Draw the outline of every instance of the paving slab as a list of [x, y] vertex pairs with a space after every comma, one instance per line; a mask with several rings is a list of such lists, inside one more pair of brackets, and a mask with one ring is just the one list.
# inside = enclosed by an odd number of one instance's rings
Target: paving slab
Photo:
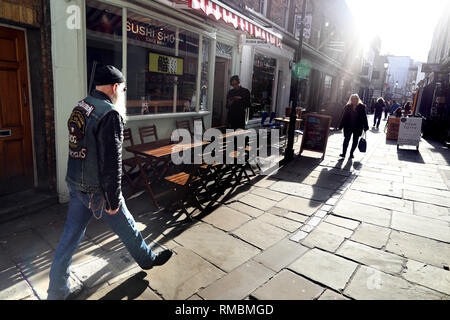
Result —
[[203, 218], [202, 217], [202, 221], [206, 222], [218, 228], [226, 231], [230, 231], [235, 229], [251, 219], [251, 217], [240, 212], [225, 206], [222, 206], [217, 209]]
[[427, 194], [419, 191], [414, 191], [410, 190], [406, 192], [404, 192], [404, 198], [416, 201], [433, 204], [445, 207], [450, 208], [450, 198], [448, 197], [444, 197], [440, 195], [431, 194]]
[[336, 290], [343, 290], [354, 271], [356, 270], [357, 264], [353, 262], [337, 256], [333, 254], [322, 251], [318, 249], [312, 249], [303, 255], [288, 267], [290, 269], [294, 271], [326, 286]]
[[450, 208], [448, 208], [427, 203], [418, 202], [414, 202], [414, 214], [417, 215], [430, 218], [437, 219], [445, 221], [450, 222]]
[[[368, 182], [362, 179], [362, 177], [358, 177], [355, 181], [350, 187], [350, 189], [376, 194], [396, 197], [401, 199], [403, 195], [403, 190], [400, 188], [395, 188], [392, 183], [376, 182], [370, 181]], [[368, 178], [363, 178], [366, 179]]]
[[246, 262], [220, 279], [198, 292], [199, 296], [206, 300], [239, 300], [243, 299], [261, 285], [269, 280], [275, 273], [274, 271], [267, 268], [261, 264], [251, 260]]
[[327, 288], [319, 298], [318, 300], [348, 300], [350, 299], [346, 297]]
[[20, 300], [33, 295], [32, 289], [27, 282], [23, 277], [20, 272], [18, 268], [14, 267], [10, 267], [5, 269], [0, 272], [0, 300]]
[[446, 294], [450, 296], [450, 271], [413, 260], [408, 260], [404, 272], [402, 273], [402, 277], [411, 282], [413, 282], [429, 288]]
[[344, 217], [385, 227], [390, 227], [391, 217], [391, 210], [381, 208], [369, 205], [363, 204], [348, 200], [340, 200], [336, 207], [332, 210], [333, 214]]
[[299, 230], [293, 235], [289, 238], [291, 241], [298, 242], [305, 238], [307, 235], [308, 237], [308, 232], [302, 231], [304, 230]]
[[329, 233], [334, 234], [341, 237], [348, 238], [352, 236], [353, 231], [348, 229], [344, 228], [325, 222], [321, 222], [317, 227], [317, 231], [318, 230]]
[[324, 221], [338, 226], [352, 230], [356, 229], [359, 225], [360, 224], [359, 221], [343, 218], [333, 215], [328, 215], [325, 219]]
[[404, 213], [400, 212], [393, 212], [392, 217], [391, 228], [396, 230], [403, 231], [425, 237], [434, 239], [440, 241], [450, 243], [450, 228], [449, 223], [445, 221], [418, 216]]
[[106, 254], [105, 256], [89, 260], [89, 261], [71, 266], [71, 270], [75, 275], [83, 284], [87, 288], [93, 288], [107, 281], [128, 270], [138, 266], [126, 249], [123, 249], [118, 251]]
[[334, 192], [335, 191], [330, 189], [319, 187], [313, 186], [305, 184], [287, 181], [279, 181], [270, 186], [270, 189], [276, 191], [308, 199], [312, 199], [316, 201], [320, 201], [325, 202], [331, 197]]
[[431, 239], [393, 230], [386, 246], [386, 250], [408, 258], [433, 265], [440, 268], [446, 267], [450, 267], [450, 245]]
[[366, 223], [362, 223], [360, 226], [351, 237], [351, 240], [376, 248], [380, 249], [385, 246], [389, 238], [390, 233], [391, 229], [378, 226]]
[[308, 248], [292, 241], [287, 239], [283, 239], [253, 258], [256, 261], [277, 272], [291, 263], [297, 259], [309, 250]]
[[407, 213], [413, 213], [412, 201], [405, 200], [387, 196], [374, 194], [350, 189], [344, 194], [343, 199], [352, 201], [357, 202], [363, 204], [369, 204], [373, 206], [382, 208], [390, 210], [394, 210]]
[[315, 299], [324, 292], [324, 288], [293, 272], [288, 270], [283, 270], [267, 282], [252, 293], [251, 296], [259, 300], [311, 300]]
[[260, 250], [255, 247], [220, 230], [205, 224], [199, 224], [185, 231], [174, 239], [174, 241], [191, 250], [224, 271], [229, 272], [245, 262], [260, 252]]
[[345, 294], [355, 299], [366, 300], [439, 300], [445, 298], [445, 295], [421, 286], [410, 283], [402, 278], [390, 275], [375, 269], [364, 266], [361, 266], [356, 273], [344, 291]]
[[289, 232], [293, 232], [300, 228], [302, 225], [302, 223], [289, 219], [268, 213], [266, 213], [255, 219], [265, 222]]
[[218, 279], [224, 276], [224, 272], [191, 251], [182, 247], [174, 248], [175, 253], [167, 263], [162, 266], [154, 268], [148, 271], [145, 278], [149, 283], [149, 287], [167, 300], [182, 300], [187, 299], [203, 287], [206, 287]]
[[277, 181], [279, 180], [271, 177], [267, 177], [263, 179], [262, 179], [257, 182], [253, 184], [254, 186], [263, 188], [267, 188], [271, 185]]
[[228, 204], [227, 205], [227, 206], [233, 209], [250, 216], [253, 217], [257, 217], [263, 214], [265, 212], [261, 210], [253, 207], [252, 207], [241, 202], [232, 202]]
[[305, 246], [312, 248], [319, 248], [331, 252], [335, 252], [345, 239], [343, 236], [338, 235], [320, 230], [319, 229], [315, 229], [304, 239], [300, 242]]
[[50, 253], [53, 250], [49, 244], [38, 234], [34, 230], [30, 229], [25, 231], [14, 234], [7, 238], [4, 244], [4, 246], [10, 257], [14, 262], [24, 262], [39, 256]]
[[441, 178], [437, 180], [437, 177], [434, 177], [434, 179], [429, 179], [426, 177], [421, 176], [423, 177], [414, 177], [410, 178], [406, 177], [404, 180], [405, 185], [406, 184], [422, 186], [432, 188], [440, 189], [444, 190], [448, 190], [447, 186]]
[[263, 211], [265, 211], [276, 205], [276, 201], [271, 200], [257, 195], [251, 194], [249, 194], [239, 199], [239, 201], [250, 206], [254, 207]]
[[262, 197], [268, 199], [275, 201], [280, 201], [287, 196], [285, 193], [282, 193], [274, 191], [264, 188], [256, 188], [252, 189], [251, 193]]
[[248, 222], [237, 229], [232, 233], [240, 238], [253, 245], [257, 247], [262, 249], [266, 249], [271, 246], [285, 237], [289, 234], [288, 232], [272, 225], [262, 221], [258, 218]]
[[317, 201], [305, 199], [300, 197], [289, 196], [284, 199], [276, 204], [277, 207], [285, 209], [302, 214], [310, 216], [314, 214], [321, 205], [322, 203]]
[[369, 266], [387, 273], [393, 274], [397, 274], [401, 272], [406, 261], [407, 260], [397, 255], [373, 248], [347, 239], [337, 251], [336, 254], [358, 262], [365, 265]]

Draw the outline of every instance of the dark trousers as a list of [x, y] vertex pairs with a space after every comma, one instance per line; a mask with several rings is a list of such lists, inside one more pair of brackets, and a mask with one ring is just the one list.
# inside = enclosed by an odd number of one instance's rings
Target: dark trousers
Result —
[[351, 150], [350, 154], [354, 155], [353, 154], [358, 145], [360, 135], [353, 133], [355, 132], [349, 131], [351, 132], [344, 132], [344, 133], [343, 154], [345, 155], [346, 154], [349, 143], [352, 136], [353, 134], [353, 138]]
[[382, 113], [377, 114], [376, 112], [374, 118], [374, 124], [372, 125], [377, 127], [375, 128], [379, 128], [380, 123], [382, 115]]
[[384, 119], [387, 119], [388, 114], [388, 110], [385, 110], [384, 113]]

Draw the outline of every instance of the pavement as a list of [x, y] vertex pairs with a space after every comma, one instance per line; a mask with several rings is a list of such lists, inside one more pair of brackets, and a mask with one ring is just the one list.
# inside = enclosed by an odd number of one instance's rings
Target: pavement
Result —
[[[127, 299], [150, 300], [173, 299], [179, 300], [244, 299], [346, 300], [351, 299], [416, 299], [449, 300], [450, 293], [450, 151], [437, 142], [421, 140], [418, 153], [415, 148], [402, 147], [398, 151], [395, 143], [386, 139], [383, 130], [370, 130], [367, 135], [368, 149], [364, 155], [356, 151], [354, 159], [339, 159], [343, 138], [342, 132], [331, 132], [324, 161], [318, 153], [307, 152], [269, 175], [258, 175], [231, 193], [218, 199], [209, 213], [195, 216], [194, 221], [188, 223], [182, 213], [155, 209], [146, 193], [126, 201], [144, 237], [156, 252], [167, 247], [175, 253], [165, 265], [146, 271], [139, 268], [118, 238], [102, 220], [91, 219], [85, 238], [75, 254], [71, 270], [72, 286], [83, 288], [77, 299]], [[55, 205], [42, 211], [0, 225], [0, 299], [45, 300], [51, 262], [64, 226], [67, 205]], [[295, 146], [298, 154], [300, 139]]]

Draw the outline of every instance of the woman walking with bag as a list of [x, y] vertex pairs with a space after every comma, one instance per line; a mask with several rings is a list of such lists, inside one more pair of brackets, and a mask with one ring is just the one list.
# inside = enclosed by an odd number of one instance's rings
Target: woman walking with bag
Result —
[[345, 157], [350, 140], [353, 134], [352, 148], [351, 146], [350, 158], [354, 158], [354, 151], [358, 145], [359, 137], [362, 135], [363, 131], [367, 131], [369, 129], [365, 106], [362, 102], [357, 94], [352, 94], [347, 104], [344, 108], [342, 119], [340, 124], [339, 129], [344, 129], [344, 136], [343, 151], [340, 157]]

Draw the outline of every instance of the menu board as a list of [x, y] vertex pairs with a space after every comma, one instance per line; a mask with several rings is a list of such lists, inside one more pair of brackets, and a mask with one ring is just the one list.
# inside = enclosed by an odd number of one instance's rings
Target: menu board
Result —
[[398, 137], [397, 144], [400, 145], [404, 145], [419, 146], [419, 144], [421, 137], [422, 118], [416, 117], [405, 117], [400, 120]]
[[323, 153], [324, 158], [328, 139], [331, 122], [331, 118], [330, 116], [315, 114], [306, 114], [305, 122], [300, 153], [304, 150], [319, 152]]
[[400, 122], [400, 118], [391, 116], [388, 120], [388, 124], [386, 136], [386, 139], [392, 140], [396, 140], [398, 139], [398, 135]]

